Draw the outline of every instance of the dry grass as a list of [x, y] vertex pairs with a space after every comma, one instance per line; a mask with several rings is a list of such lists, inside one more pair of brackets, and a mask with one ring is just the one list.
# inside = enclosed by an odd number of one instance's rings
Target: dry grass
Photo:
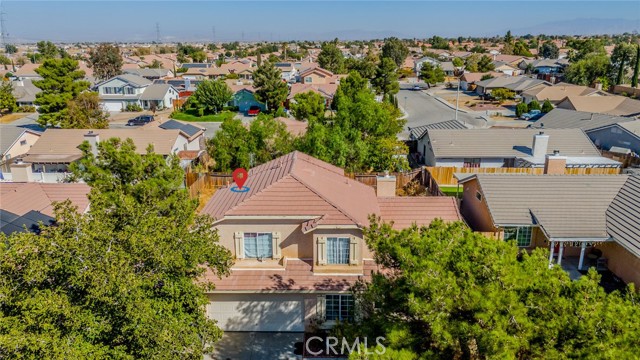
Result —
[[205, 188], [204, 190], [200, 191], [198, 195], [198, 199], [199, 203], [196, 211], [199, 213], [202, 210], [206, 204], [216, 191], [216, 188], [211, 187], [213, 188]]
[[11, 113], [13, 114], [8, 114], [0, 117], [0, 124], [8, 124], [14, 121], [29, 115], [29, 113]]

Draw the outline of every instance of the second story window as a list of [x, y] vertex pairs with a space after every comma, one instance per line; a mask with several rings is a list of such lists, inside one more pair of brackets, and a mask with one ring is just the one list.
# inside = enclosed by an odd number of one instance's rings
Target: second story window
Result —
[[312, 77], [308, 76], [309, 77], [305, 77], [305, 81], [303, 82], [308, 83], [312, 83]]
[[273, 256], [272, 233], [259, 233], [254, 232], [250, 233], [244, 233], [244, 258], [270, 258]]
[[350, 239], [346, 237], [330, 237], [326, 239], [327, 253], [327, 264], [349, 264], [350, 254]]

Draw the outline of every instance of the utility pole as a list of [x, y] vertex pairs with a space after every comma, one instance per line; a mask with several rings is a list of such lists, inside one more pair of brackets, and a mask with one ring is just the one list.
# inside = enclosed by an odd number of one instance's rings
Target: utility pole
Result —
[[156, 22], [156, 41], [159, 45], [161, 42], [160, 31], [160, 27], [159, 22]]
[[6, 28], [6, 21], [5, 16], [6, 14], [4, 10], [4, 4], [0, 2], [0, 38], [1, 44], [0, 44], [4, 49], [8, 43], [7, 40], [8, 34]]

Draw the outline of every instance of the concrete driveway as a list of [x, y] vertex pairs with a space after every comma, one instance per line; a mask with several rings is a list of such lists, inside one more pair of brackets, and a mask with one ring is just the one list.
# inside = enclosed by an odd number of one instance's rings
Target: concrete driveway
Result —
[[280, 333], [258, 332], [225, 332], [222, 339], [215, 345], [215, 349], [213, 354], [205, 356], [205, 360], [292, 360], [300, 359], [294, 354], [295, 346], [295, 342], [304, 342], [304, 333]]

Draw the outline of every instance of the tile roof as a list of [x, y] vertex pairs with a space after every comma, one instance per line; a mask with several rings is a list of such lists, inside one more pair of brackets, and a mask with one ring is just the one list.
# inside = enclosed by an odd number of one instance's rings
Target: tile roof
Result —
[[621, 116], [632, 116], [640, 114], [640, 100], [631, 99], [626, 97], [613, 95], [609, 96], [581, 96], [569, 95], [556, 106], [562, 108], [597, 113], [607, 114]]
[[555, 103], [560, 101], [566, 97], [572, 95], [585, 96], [599, 94], [607, 95], [606, 94], [596, 89], [585, 86], [582, 86], [564, 83], [560, 83], [553, 86], [535, 88], [524, 91], [522, 95], [534, 97], [537, 101], [541, 102], [548, 100]]
[[33, 83], [31, 79], [25, 79], [20, 81], [13, 81], [12, 84], [13, 88], [12, 93], [18, 102], [34, 102], [37, 94], [41, 92], [42, 90], [36, 87]]
[[[140, 97], [140, 100], [163, 100], [168, 91], [173, 88], [173, 86], [169, 84], [151, 84], [144, 89], [144, 91]], [[174, 91], [178, 91], [174, 88]]]
[[290, 92], [287, 99], [293, 99], [296, 94], [301, 93], [309, 92], [310, 91], [318, 93], [323, 96], [329, 98], [333, 98], [338, 88], [338, 84], [333, 83], [327, 84], [308, 84], [296, 83], [291, 85]]
[[495, 226], [539, 224], [550, 238], [607, 238], [605, 212], [627, 179], [628, 175], [533, 175], [511, 174], [478, 174], [464, 180], [477, 179]]
[[452, 130], [457, 129], [469, 129], [463, 123], [457, 120], [449, 120], [425, 125], [409, 128], [410, 134], [412, 139], [419, 139], [423, 137], [428, 130], [437, 129], [448, 129]]
[[2, 155], [21, 137], [24, 132], [28, 132], [39, 135], [42, 133], [36, 131], [25, 128], [9, 125], [0, 125], [0, 155]]
[[[433, 129], [427, 131], [436, 158], [479, 157], [527, 157], [532, 155], [531, 150], [534, 135], [540, 133], [539, 129], [482, 129], [448, 130]], [[590, 157], [600, 157], [600, 153], [583, 131], [579, 129], [548, 129], [543, 132], [549, 136], [549, 140], [547, 153], [552, 154], [554, 150], [559, 150], [563, 156]]]
[[507, 75], [501, 72], [495, 72], [491, 71], [493, 72], [479, 73], [481, 72], [468, 73], [464, 73], [461, 79], [462, 81], [466, 81], [468, 83], [474, 83], [480, 81], [481, 81], [482, 77], [488, 74], [494, 78], [499, 77], [505, 76]]
[[609, 234], [622, 246], [639, 258], [640, 255], [640, 176], [631, 176], [622, 187], [606, 211], [606, 223]]
[[577, 111], [559, 108], [555, 108], [531, 125], [532, 128], [557, 129], [581, 129], [587, 131], [619, 123], [629, 122], [633, 120], [632, 118], [622, 117], [604, 114]]
[[88, 208], [89, 202], [87, 196], [90, 189], [88, 185], [80, 183], [0, 183], [0, 194], [2, 197], [2, 204], [0, 204], [0, 208], [21, 215], [31, 210], [35, 210], [43, 213], [47, 215], [53, 215], [53, 208], [50, 204], [55, 201], [62, 201], [69, 199], [78, 207], [79, 211], [83, 212]]
[[282, 123], [286, 126], [288, 132], [295, 136], [300, 136], [306, 133], [308, 124], [306, 121], [300, 121], [295, 119], [283, 117], [278, 117], [274, 119]]
[[215, 284], [215, 291], [281, 291], [285, 290], [334, 291], [348, 291], [357, 280], [370, 280], [372, 272], [381, 270], [372, 260], [364, 260], [363, 265], [364, 270], [362, 274], [313, 274], [312, 260], [287, 259], [285, 268], [281, 270], [265, 269], [232, 269], [230, 276], [220, 279], [208, 270], [204, 277]]
[[430, 196], [424, 197], [384, 197], [378, 198], [381, 219], [386, 222], [393, 222], [393, 228], [400, 230], [409, 227], [413, 224], [420, 226], [428, 226], [434, 219], [439, 218], [448, 222], [460, 221], [462, 218], [459, 212], [455, 197], [441, 196], [436, 197]]
[[480, 81], [475, 84], [485, 88], [501, 88], [503, 87], [515, 91], [523, 91], [534, 87], [540, 85], [550, 85], [549, 83], [543, 80], [535, 79], [525, 76], [504, 76], [502, 77], [494, 78]]
[[[84, 129], [47, 129], [27, 153], [27, 156], [23, 159], [28, 162], [69, 162], [77, 159], [81, 157], [82, 153], [78, 147], [85, 140], [84, 136], [89, 131]], [[180, 130], [168, 130], [153, 128], [140, 127], [131, 129], [108, 129], [92, 130], [99, 136], [102, 141], [113, 137], [123, 139], [131, 138], [136, 146], [136, 152], [142, 154], [146, 154], [146, 150], [149, 144], [154, 145], [154, 151], [159, 154], [164, 155], [169, 155], [173, 153], [173, 148], [180, 134]]]
[[112, 80], [117, 78], [130, 84], [137, 87], [144, 87], [150, 85], [152, 82], [149, 80], [140, 76], [132, 74], [128, 74], [124, 73], [126, 74], [121, 74], [104, 81], [102, 83], [95, 85], [98, 86]]

